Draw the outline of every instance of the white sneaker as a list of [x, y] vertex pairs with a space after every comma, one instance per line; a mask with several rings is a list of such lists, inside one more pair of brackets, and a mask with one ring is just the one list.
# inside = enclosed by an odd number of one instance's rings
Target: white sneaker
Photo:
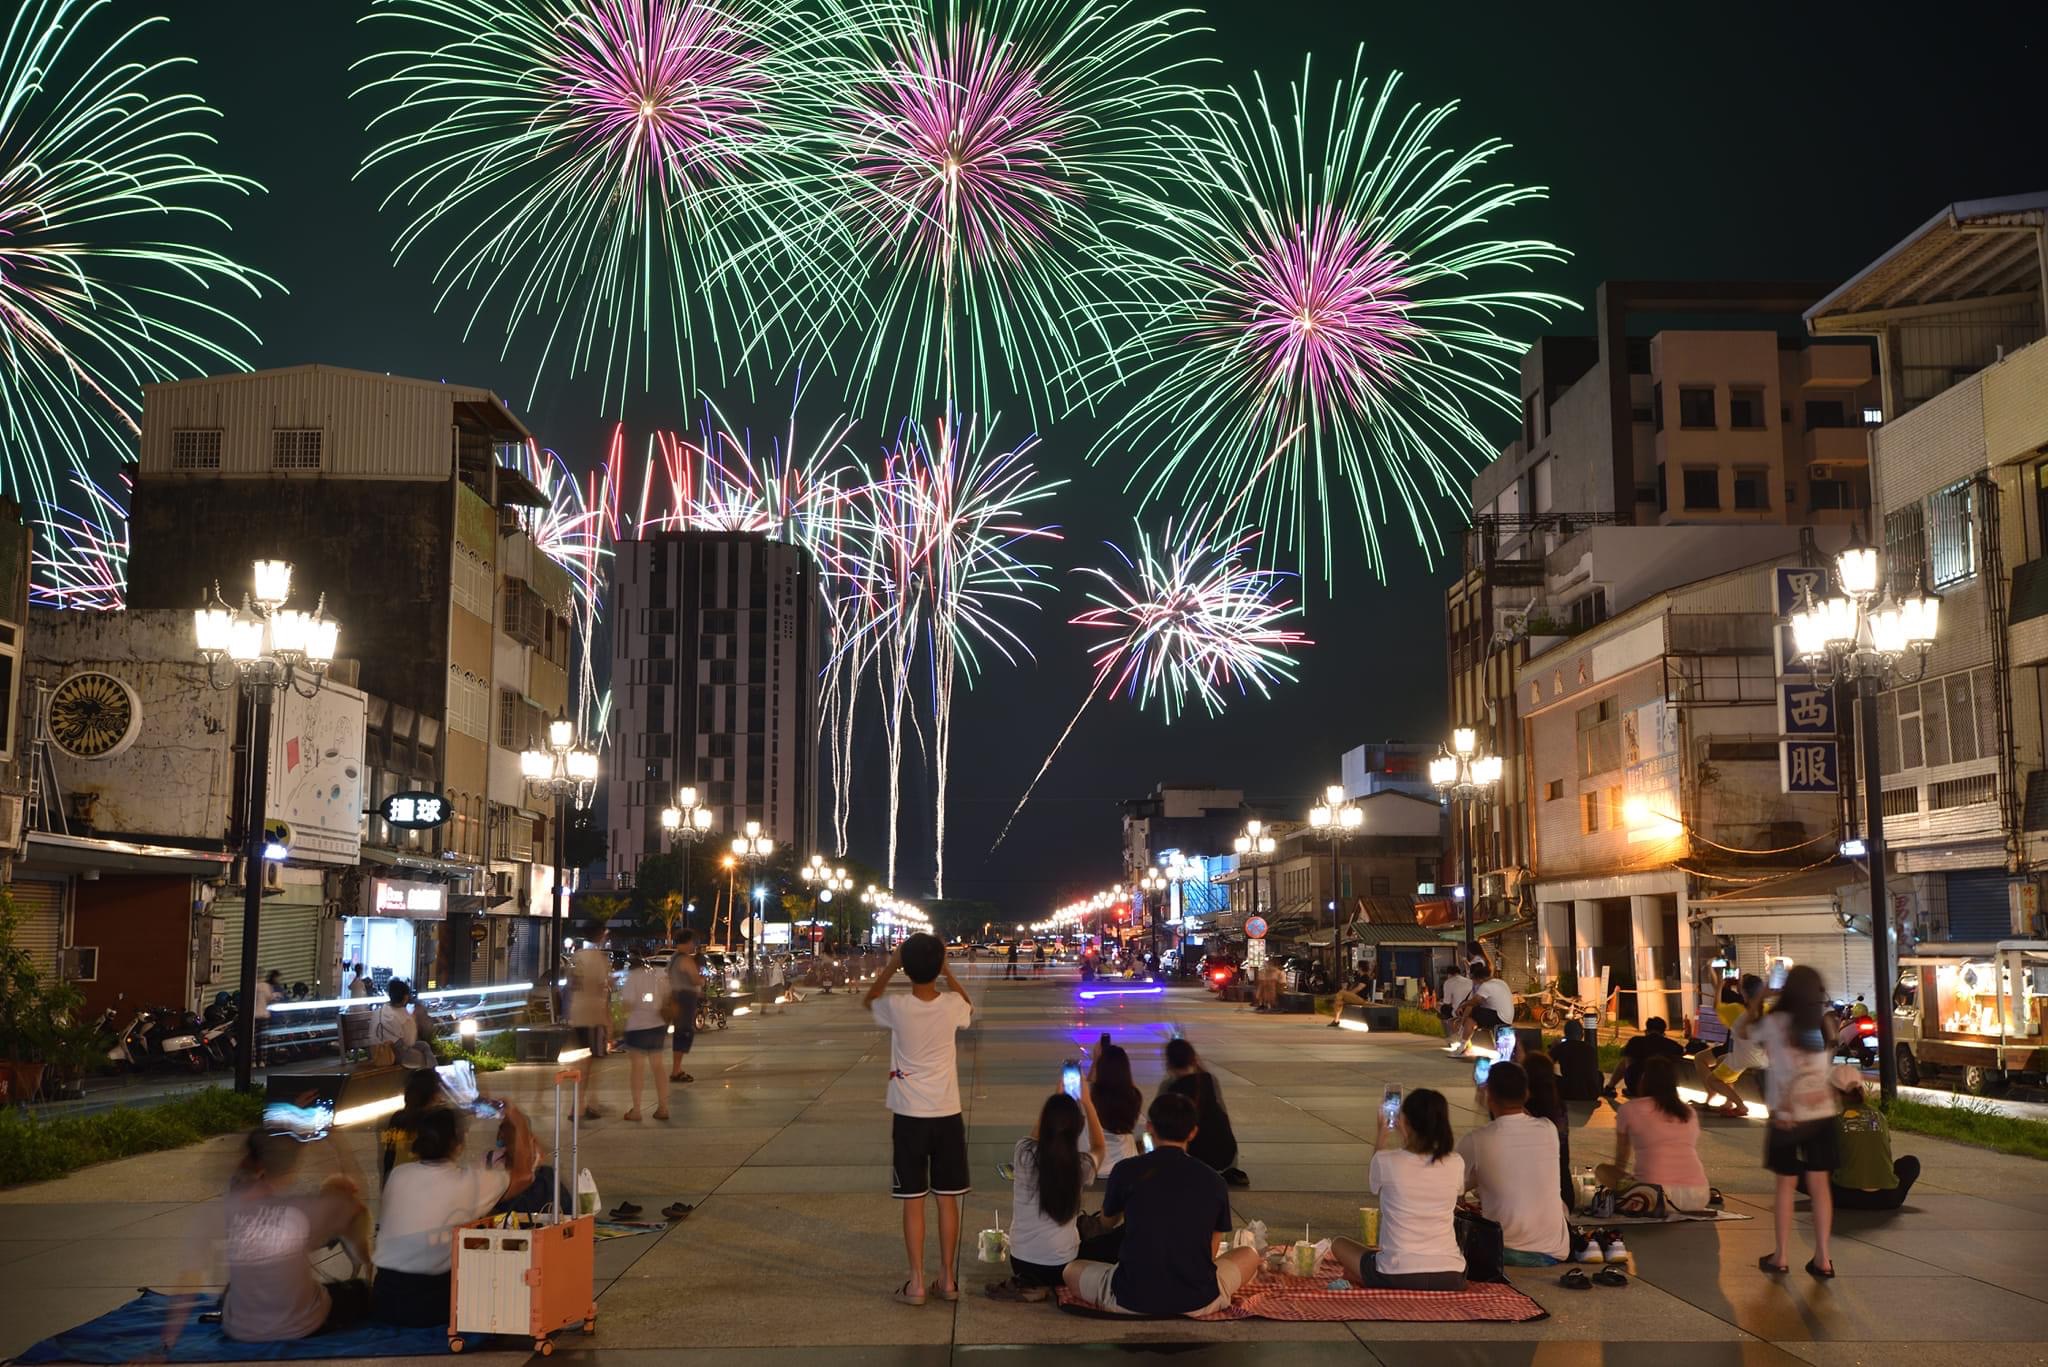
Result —
[[1586, 1264], [1595, 1264], [1604, 1263], [1606, 1259], [1598, 1240], [1589, 1236], [1586, 1241], [1573, 1256], [1573, 1261]]
[[1606, 1261], [1617, 1262], [1625, 1261], [1628, 1255], [1621, 1236], [1617, 1233], [1611, 1233], [1608, 1237], [1605, 1245], [1604, 1254]]

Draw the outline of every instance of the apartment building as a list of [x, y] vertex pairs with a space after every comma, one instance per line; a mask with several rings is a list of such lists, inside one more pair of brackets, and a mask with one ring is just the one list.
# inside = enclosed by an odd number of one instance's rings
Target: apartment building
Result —
[[2044, 295], [2048, 192], [1951, 204], [1807, 311], [1814, 336], [1873, 338], [1879, 355], [1884, 425], [1874, 434], [1873, 483], [1888, 573], [1900, 588], [1917, 582], [1942, 598], [1940, 634], [1922, 679], [1883, 692], [1879, 715], [1885, 833], [1896, 875], [1892, 884], [1902, 945], [1921, 940], [1983, 941], [2042, 930], [2033, 907], [2041, 860], [2048, 851], [2048, 773], [2044, 773], [2044, 668], [2048, 668], [2048, 345]]
[[665, 848], [659, 815], [681, 785], [694, 785], [713, 812], [715, 834], [726, 839], [752, 820], [798, 863], [816, 844], [820, 781], [817, 766], [819, 714], [818, 679], [825, 660], [817, 567], [803, 548], [749, 532], [687, 531], [663, 533], [617, 546], [607, 592], [612, 619], [613, 770], [607, 796], [609, 877], [629, 887], [642, 859]]
[[[317, 988], [331, 991], [345, 962], [368, 961], [376, 972], [440, 986], [527, 979], [537, 975], [549, 901], [552, 805], [527, 793], [517, 755], [569, 701], [570, 579], [525, 532], [521, 513], [546, 501], [509, 462], [532, 435], [501, 400], [485, 389], [315, 365], [147, 386], [131, 517], [130, 608], [190, 611], [215, 589], [239, 595], [256, 557], [293, 561], [295, 602], [309, 608], [319, 596], [342, 625], [341, 648], [366, 699], [362, 759], [365, 813], [359, 863], [326, 879], [315, 918]], [[417, 790], [444, 796], [449, 820], [434, 829], [399, 830], [376, 813], [385, 796]], [[304, 935], [304, 928], [265, 910], [264, 940]], [[239, 917], [223, 916], [226, 963], [238, 961]]]
[[1167, 851], [1176, 850], [1187, 856], [1229, 853], [1247, 815], [1242, 790], [1221, 788], [1212, 785], [1162, 782], [1146, 797], [1122, 801], [1123, 877], [1128, 884], [1142, 877], [1148, 870], [1159, 865]]

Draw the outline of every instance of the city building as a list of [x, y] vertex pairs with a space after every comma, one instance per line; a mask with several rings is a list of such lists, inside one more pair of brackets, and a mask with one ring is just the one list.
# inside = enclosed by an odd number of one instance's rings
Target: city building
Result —
[[[410, 976], [419, 988], [538, 979], [550, 892], [553, 807], [528, 793], [518, 757], [569, 704], [570, 578], [528, 537], [521, 514], [546, 502], [513, 463], [532, 436], [502, 401], [485, 389], [305, 364], [293, 368], [147, 385], [131, 515], [130, 608], [194, 610], [215, 590], [237, 599], [257, 557], [293, 562], [295, 602], [309, 609], [319, 597], [341, 624], [341, 651], [366, 699], [362, 767], [366, 808], [359, 862], [328, 876], [316, 971], [317, 990], [333, 991], [345, 964], [367, 959], [378, 977]], [[385, 797], [420, 790], [444, 798], [448, 820], [432, 829], [400, 830], [380, 814]], [[239, 918], [222, 915], [231, 963]], [[266, 918], [263, 940], [287, 932]]]
[[2044, 668], [2048, 668], [2048, 345], [2047, 274], [2048, 193], [1949, 204], [1807, 312], [1814, 335], [1876, 340], [1885, 422], [1874, 435], [1874, 488], [1886, 566], [1896, 588], [1921, 585], [1941, 597], [1940, 630], [1923, 678], [1880, 694], [1879, 717], [1885, 833], [1893, 875], [1890, 886], [1902, 947], [1924, 939], [1981, 942], [2038, 933], [2038, 871], [2048, 848], [2048, 772], [2044, 772]]
[[1361, 745], [1345, 751], [1340, 760], [1341, 783], [1348, 798], [1361, 798], [1385, 791], [1397, 791], [1431, 799], [1436, 795], [1428, 776], [1428, 762], [1437, 753], [1434, 745], [1388, 741]]
[[1148, 796], [1120, 802], [1123, 844], [1123, 880], [1129, 884], [1144, 876], [1149, 869], [1161, 866], [1169, 850], [1188, 856], [1229, 853], [1246, 817], [1243, 790], [1196, 784], [1162, 782]]
[[804, 549], [753, 532], [669, 531], [616, 546], [607, 593], [612, 619], [612, 772], [607, 794], [608, 874], [617, 886], [630, 886], [642, 858], [665, 849], [660, 813], [682, 785], [694, 785], [714, 815], [713, 832], [726, 838], [752, 821], [795, 859], [816, 848], [820, 779], [818, 771], [819, 687], [824, 635], [817, 568]]
[[1521, 361], [1521, 434], [1472, 480], [1472, 527], [1465, 537], [1463, 572], [1446, 594], [1450, 726], [1471, 728], [1505, 763], [1499, 791], [1479, 809], [1479, 892], [1490, 908], [1523, 915], [1532, 906], [1520, 892], [1531, 843], [1533, 786], [1516, 717], [1515, 674], [1528, 659], [1667, 588], [1789, 552], [1800, 546], [1800, 528], [1845, 526], [1868, 515], [1866, 428], [1876, 421], [1878, 389], [1867, 342], [1803, 339], [1799, 315], [1826, 287], [1805, 283], [1607, 282], [1595, 297], [1594, 337], [1544, 337]]
[[1358, 833], [1334, 846], [1304, 821], [1269, 823], [1276, 847], [1270, 854], [1243, 855], [1215, 877], [1228, 889], [1230, 918], [1227, 929], [1244, 938], [1246, 919], [1256, 912], [1267, 920], [1266, 947], [1251, 956], [1319, 950], [1327, 956], [1334, 926], [1389, 919], [1412, 930], [1417, 926], [1415, 900], [1420, 888], [1436, 879], [1443, 852], [1443, 816], [1438, 799], [1390, 789], [1355, 800], [1363, 815]]

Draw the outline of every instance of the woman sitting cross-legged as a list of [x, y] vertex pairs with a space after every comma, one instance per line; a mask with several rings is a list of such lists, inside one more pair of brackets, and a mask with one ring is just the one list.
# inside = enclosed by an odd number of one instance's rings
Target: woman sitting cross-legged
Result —
[[1406, 1095], [1393, 1128], [1379, 1127], [1369, 1171], [1370, 1190], [1380, 1198], [1380, 1246], [1375, 1250], [1347, 1237], [1334, 1240], [1332, 1252], [1353, 1284], [1366, 1289], [1465, 1291], [1467, 1263], [1455, 1237], [1454, 1210], [1465, 1185], [1463, 1159], [1457, 1154], [1446, 1099], [1435, 1090], [1419, 1089]]
[[416, 1161], [393, 1168], [384, 1187], [375, 1257], [377, 1269], [371, 1292], [371, 1318], [380, 1322], [404, 1326], [446, 1325], [450, 1314], [453, 1231], [488, 1214], [504, 1197], [524, 1191], [533, 1180], [539, 1149], [521, 1112], [508, 1105], [504, 1117], [512, 1126], [511, 1142], [477, 1167], [459, 1163], [464, 1144], [460, 1115], [451, 1108], [432, 1108], [419, 1117], [410, 1141]]
[[[1105, 1139], [1089, 1087], [1083, 1086], [1078, 1101], [1062, 1091], [1047, 1097], [1031, 1135], [1017, 1142], [1013, 1157], [1015, 1206], [1010, 1241], [1011, 1277], [987, 1286], [987, 1294], [1000, 1301], [1041, 1302], [1061, 1284], [1064, 1267], [1078, 1256], [1081, 1242], [1078, 1226], [1082, 1190], [1092, 1181], [1105, 1156]], [[1086, 1149], [1081, 1148], [1084, 1125]]]
[[1697, 1212], [1707, 1210], [1712, 1189], [1698, 1152], [1701, 1127], [1699, 1116], [1678, 1094], [1676, 1066], [1669, 1057], [1657, 1056], [1646, 1061], [1633, 1097], [1618, 1108], [1615, 1127], [1616, 1145], [1614, 1162], [1596, 1167], [1599, 1182], [1618, 1194], [1634, 1183], [1654, 1183], [1662, 1188], [1669, 1203], [1680, 1211]]

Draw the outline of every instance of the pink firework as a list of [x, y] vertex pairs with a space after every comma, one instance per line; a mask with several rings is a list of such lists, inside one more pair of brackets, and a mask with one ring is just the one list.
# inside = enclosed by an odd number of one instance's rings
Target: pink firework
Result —
[[739, 161], [738, 148], [763, 133], [757, 101], [766, 84], [757, 44], [719, 7], [696, 0], [596, 0], [591, 9], [564, 21], [555, 82], [564, 117], [583, 150], [602, 156], [629, 185], [629, 193], [679, 190], [678, 179], [708, 184]]
[[1078, 203], [1083, 196], [1063, 164], [1062, 148], [1071, 133], [1071, 116], [1048, 92], [1036, 73], [1018, 59], [1014, 48], [971, 25], [945, 35], [927, 34], [909, 42], [882, 79], [864, 86], [851, 116], [855, 127], [852, 169], [864, 188], [863, 208], [872, 216], [866, 234], [871, 240], [896, 241], [907, 237], [928, 263], [939, 263], [947, 249], [949, 196], [956, 249], [973, 260], [1015, 262], [1044, 240], [1047, 212]]
[[1400, 363], [1412, 355], [1426, 330], [1411, 318], [1410, 284], [1399, 256], [1362, 230], [1352, 217], [1324, 207], [1312, 210], [1292, 231], [1275, 230], [1253, 245], [1241, 272], [1212, 274], [1221, 289], [1215, 298], [1217, 331], [1243, 336], [1261, 363], [1266, 389], [1307, 395], [1317, 410], [1332, 404], [1359, 405], [1368, 401], [1372, 388], [1400, 382]]

